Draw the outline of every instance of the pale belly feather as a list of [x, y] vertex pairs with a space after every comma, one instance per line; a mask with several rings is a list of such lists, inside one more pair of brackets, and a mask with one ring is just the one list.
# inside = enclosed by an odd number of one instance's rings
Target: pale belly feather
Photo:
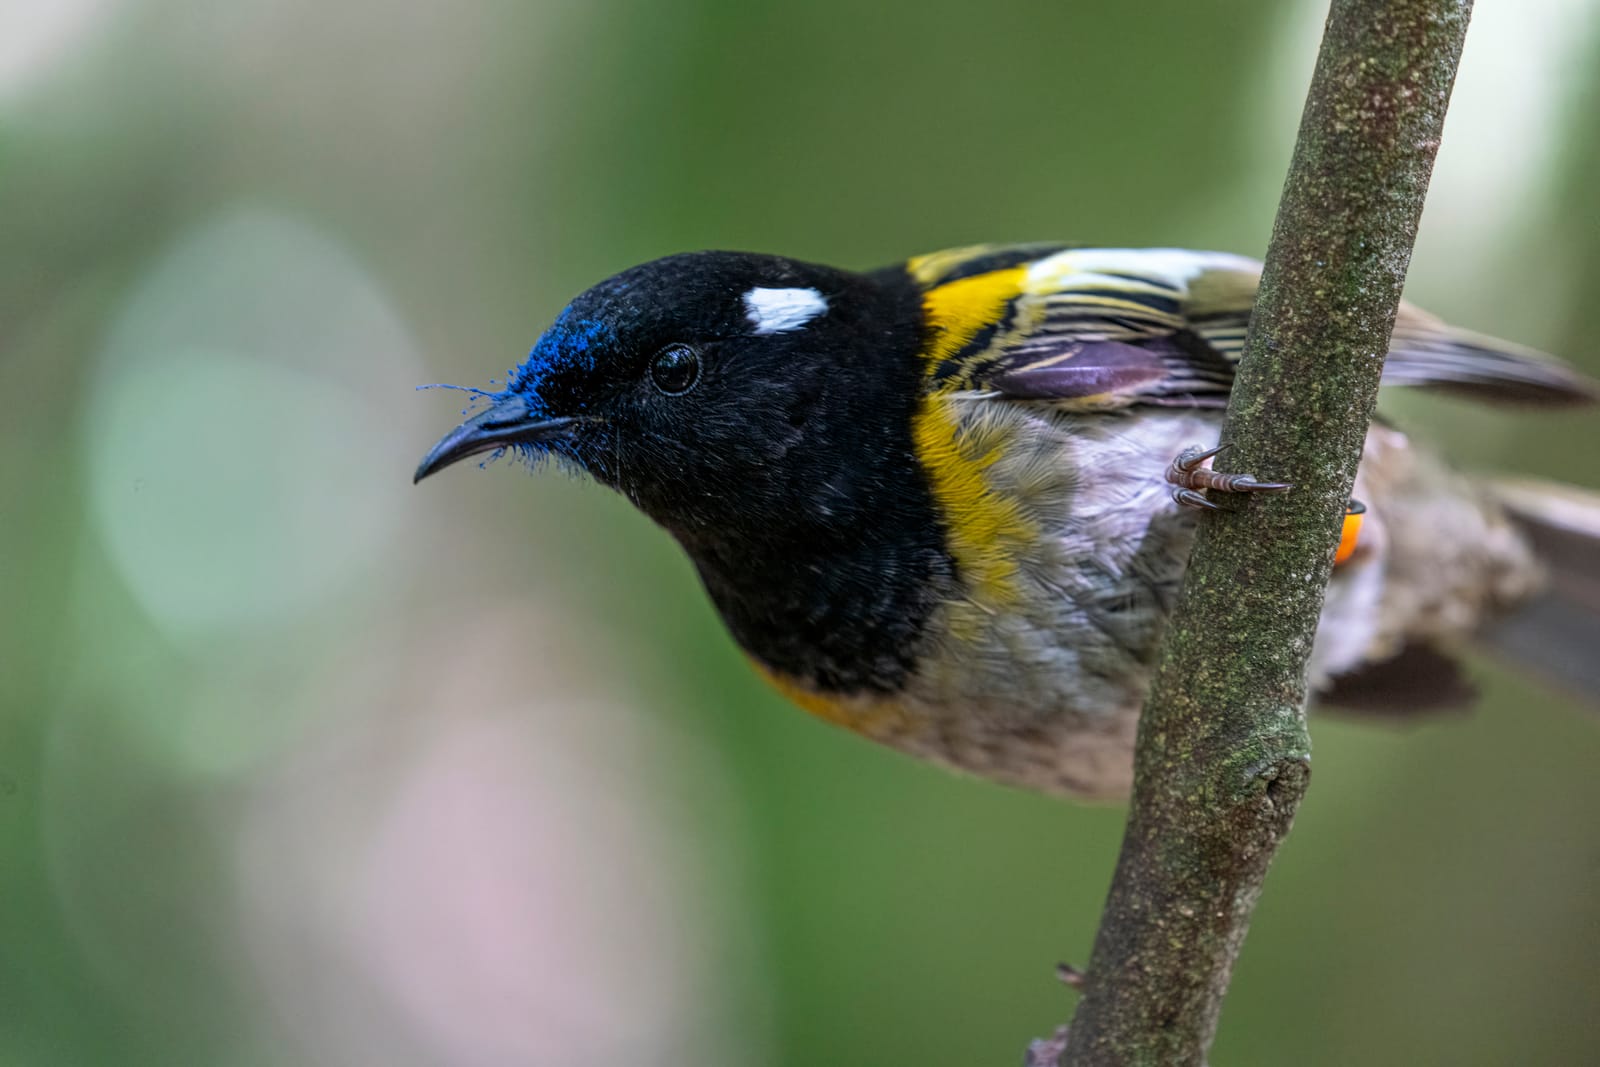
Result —
[[[1003, 783], [1084, 797], [1118, 798], [1129, 790], [1136, 724], [1165, 621], [1175, 601], [1200, 514], [1175, 504], [1163, 476], [1171, 459], [1187, 446], [1216, 441], [1222, 412], [1186, 409], [1118, 414], [1060, 414], [1045, 408], [973, 397], [962, 401], [961, 435], [974, 454], [995, 454], [987, 473], [991, 488], [1019, 500], [1033, 532], [1025, 544], [995, 546], [1013, 554], [1017, 564], [1006, 589], [972, 589], [947, 601], [931, 622], [927, 649], [904, 692], [893, 699], [830, 700], [826, 714], [907, 753]], [[1491, 606], [1523, 596], [1537, 579], [1528, 552], [1495, 509], [1461, 477], [1414, 453], [1403, 434], [1377, 426], [1370, 435], [1356, 494], [1370, 506], [1359, 555], [1335, 573], [1310, 666], [1313, 687], [1372, 658], [1394, 654], [1408, 635], [1447, 637], [1467, 632]], [[1396, 595], [1388, 575], [1394, 571], [1431, 587], [1427, 597]], [[1440, 545], [1441, 525], [1461, 540], [1459, 551]]]

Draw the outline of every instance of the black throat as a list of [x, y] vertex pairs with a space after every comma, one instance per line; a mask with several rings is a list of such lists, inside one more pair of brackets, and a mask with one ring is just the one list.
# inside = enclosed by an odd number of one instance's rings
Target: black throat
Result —
[[929, 618], [955, 584], [955, 569], [924, 470], [916, 455], [911, 427], [925, 391], [921, 292], [901, 271], [872, 275], [873, 299], [857, 309], [860, 322], [849, 343], [815, 357], [827, 362], [827, 395], [806, 424], [804, 445], [782, 459], [781, 489], [760, 506], [748, 499], [713, 533], [676, 530], [724, 621], [743, 649], [766, 667], [820, 691], [832, 693], [896, 692], [914, 669]]
[[756, 552], [740, 545], [701, 546], [689, 550], [702, 580], [727, 627], [743, 649], [766, 667], [824, 693], [897, 692], [915, 667], [927, 621], [953, 583], [954, 569], [932, 511], [902, 504], [887, 507], [876, 527], [852, 543], [819, 542], [797, 527], [794, 537], [776, 541]]

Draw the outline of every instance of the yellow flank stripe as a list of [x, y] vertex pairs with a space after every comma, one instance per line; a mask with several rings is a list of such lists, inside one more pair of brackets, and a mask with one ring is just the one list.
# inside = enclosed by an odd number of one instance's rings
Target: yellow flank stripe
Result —
[[1027, 268], [1022, 266], [969, 277], [929, 290], [924, 296], [924, 312], [927, 322], [936, 332], [926, 356], [930, 363], [930, 372], [942, 361], [956, 354], [985, 327], [999, 319], [1010, 301], [1020, 295]]
[[929, 477], [933, 496], [946, 526], [949, 546], [970, 597], [984, 607], [998, 609], [1014, 603], [1018, 594], [1015, 582], [1019, 558], [1036, 535], [1014, 498], [996, 493], [989, 484], [988, 471], [1000, 457], [1000, 445], [979, 453], [962, 434], [952, 396], [929, 394], [913, 423], [914, 448]]
[[[949, 546], [970, 599], [985, 610], [999, 610], [1015, 603], [1019, 593], [1015, 582], [1019, 560], [1037, 534], [1013, 497], [993, 491], [987, 473], [1000, 457], [1003, 443], [975, 442], [961, 430], [954, 397], [929, 390], [912, 424], [915, 451], [928, 475], [934, 499], [945, 522]], [[1028, 269], [1024, 266], [979, 275], [934, 288], [924, 295], [924, 314], [935, 331], [925, 356], [927, 374], [931, 376], [943, 361], [954, 356], [983, 329], [1000, 318], [1010, 301], [1019, 295]]]

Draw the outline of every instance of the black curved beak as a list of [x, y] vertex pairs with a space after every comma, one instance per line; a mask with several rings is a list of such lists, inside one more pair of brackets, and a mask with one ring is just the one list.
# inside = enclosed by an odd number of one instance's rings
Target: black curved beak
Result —
[[570, 418], [530, 418], [524, 399], [518, 396], [511, 396], [464, 422], [439, 441], [422, 460], [414, 474], [414, 484], [434, 473], [467, 457], [521, 443], [534, 443], [560, 436], [574, 420]]

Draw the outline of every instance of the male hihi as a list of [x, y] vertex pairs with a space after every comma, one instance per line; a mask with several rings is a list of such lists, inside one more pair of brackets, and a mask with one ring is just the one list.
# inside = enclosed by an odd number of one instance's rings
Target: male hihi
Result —
[[[1128, 790], [1136, 719], [1191, 545], [1204, 492], [1288, 488], [1173, 461], [1188, 446], [1216, 440], [1259, 276], [1255, 261], [1218, 253], [1025, 245], [954, 249], [862, 274], [765, 255], [711, 252], [673, 256], [628, 270], [591, 288], [568, 306], [486, 409], [447, 435], [420, 464], [418, 480], [464, 457], [509, 449], [558, 457], [621, 492], [683, 545], [732, 635], [769, 680], [807, 710], [903, 751], [1011, 784], [1085, 796], [1117, 796]], [[1351, 555], [1334, 572], [1310, 669], [1324, 701], [1439, 703], [1467, 696], [1448, 651], [1468, 640], [1492, 640], [1547, 674], [1593, 687], [1600, 611], [1568, 577], [1600, 570], [1600, 501], [1566, 489], [1504, 486], [1459, 475], [1392, 428], [1372, 427], [1355, 491], [1367, 510]], [[1455, 329], [1404, 306], [1394, 334], [1385, 383], [1447, 389], [1487, 400], [1577, 404], [1600, 396], [1598, 385], [1547, 356]], [[1533, 547], [1559, 541], [1569, 548], [1543, 561]]]

